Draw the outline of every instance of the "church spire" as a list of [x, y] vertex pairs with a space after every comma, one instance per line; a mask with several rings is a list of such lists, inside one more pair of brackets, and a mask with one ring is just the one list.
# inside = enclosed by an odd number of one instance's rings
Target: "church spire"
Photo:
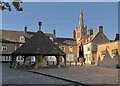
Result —
[[84, 26], [83, 23], [83, 17], [82, 6], [80, 10], [80, 15], [79, 24], [79, 28]]

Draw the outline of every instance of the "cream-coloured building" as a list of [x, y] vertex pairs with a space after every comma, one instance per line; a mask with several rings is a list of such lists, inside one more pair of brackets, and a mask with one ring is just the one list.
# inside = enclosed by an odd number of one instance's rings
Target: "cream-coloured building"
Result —
[[120, 67], [120, 45], [119, 34], [115, 34], [115, 39], [117, 39], [117, 40], [103, 44], [99, 44], [98, 46], [97, 57], [97, 64], [100, 66], [115, 67], [116, 67], [118, 63]]

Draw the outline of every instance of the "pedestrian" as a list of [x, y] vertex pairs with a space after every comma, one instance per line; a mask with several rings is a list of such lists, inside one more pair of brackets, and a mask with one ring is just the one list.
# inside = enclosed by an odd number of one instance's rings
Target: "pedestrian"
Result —
[[92, 57], [92, 64], [94, 64], [94, 57]]
[[85, 59], [86, 61], [85, 57], [83, 60], [85, 66]]
[[83, 58], [81, 58], [81, 66], [83, 66]]

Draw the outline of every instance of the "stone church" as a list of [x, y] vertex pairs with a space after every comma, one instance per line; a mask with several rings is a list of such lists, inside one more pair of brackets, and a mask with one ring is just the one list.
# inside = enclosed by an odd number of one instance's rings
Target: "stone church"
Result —
[[79, 26], [77, 28], [77, 24], [74, 31], [73, 32], [73, 38], [75, 38], [77, 42], [78, 45], [79, 42], [83, 37], [84, 36], [88, 35], [87, 34], [87, 25], [84, 26], [83, 19], [83, 14], [82, 9], [81, 7], [80, 13]]

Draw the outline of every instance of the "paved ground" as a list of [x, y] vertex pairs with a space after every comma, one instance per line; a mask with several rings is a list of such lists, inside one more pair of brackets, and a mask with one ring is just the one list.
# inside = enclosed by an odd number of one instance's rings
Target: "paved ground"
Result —
[[2, 63], [0, 61], [0, 86], [1, 86], [2, 82]]
[[3, 67], [2, 70], [2, 78], [3, 76], [2, 83], [5, 84], [76, 84], [68, 81], [66, 81], [59, 79], [57, 79], [55, 78], [42, 75], [29, 72], [25, 71], [23, 71], [16, 69], [10, 69], [8, 64], [6, 64], [4, 63], [2, 67]]
[[110, 68], [101, 67], [97, 66], [66, 66], [68, 67], [55, 68], [51, 67], [53, 68], [45, 68], [37, 69], [33, 69], [30, 71], [35, 71], [37, 72], [46, 74], [51, 75], [58, 77], [64, 78], [66, 79], [75, 81], [86, 84], [118, 84], [118, 69]]

